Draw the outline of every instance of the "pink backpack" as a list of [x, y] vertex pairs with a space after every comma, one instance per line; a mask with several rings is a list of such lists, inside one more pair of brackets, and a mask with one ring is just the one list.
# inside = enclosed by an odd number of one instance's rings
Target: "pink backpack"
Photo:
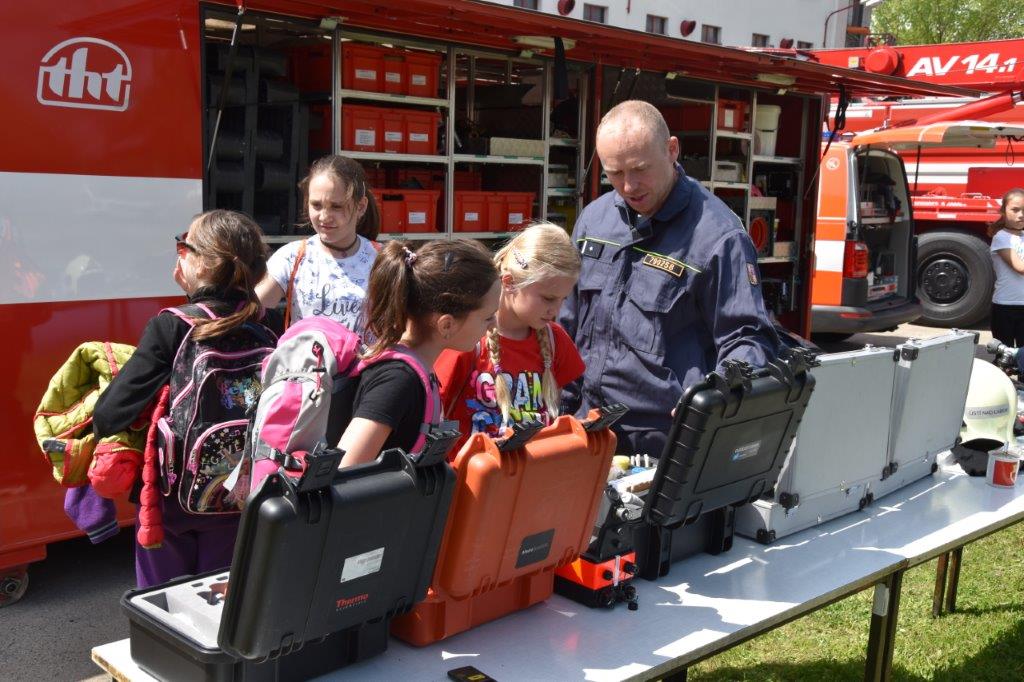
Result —
[[330, 448], [337, 444], [325, 442], [331, 401], [348, 379], [357, 377], [370, 366], [387, 360], [400, 360], [412, 368], [421, 381], [427, 400], [420, 434], [410, 453], [416, 461], [438, 458], [442, 461], [459, 434], [454, 422], [442, 422], [438, 390], [425, 367], [410, 350], [402, 346], [396, 346], [370, 359], [360, 358], [363, 345], [359, 336], [340, 323], [319, 316], [298, 320], [281, 336], [276, 348], [262, 363], [262, 390], [246, 436], [246, 455], [229, 487], [243, 486], [245, 492], [253, 491], [269, 475], [283, 468], [288, 475], [297, 477], [301, 475], [306, 454], [320, 448]]

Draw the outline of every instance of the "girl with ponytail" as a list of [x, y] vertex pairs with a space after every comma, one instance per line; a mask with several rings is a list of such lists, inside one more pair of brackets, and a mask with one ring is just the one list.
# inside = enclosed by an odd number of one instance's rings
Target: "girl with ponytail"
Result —
[[[515, 423], [548, 425], [559, 413], [561, 387], [581, 377], [585, 367], [576, 347], [563, 328], [554, 321], [564, 300], [575, 286], [580, 270], [580, 256], [564, 229], [551, 223], [536, 223], [518, 234], [493, 256], [501, 278], [501, 295], [495, 327], [489, 330], [469, 352], [445, 352], [437, 360], [435, 371], [441, 383], [441, 398], [450, 417], [459, 421], [464, 441], [470, 433], [483, 432], [496, 436], [505, 428]], [[450, 454], [458, 454], [458, 446]]]
[[[93, 429], [98, 439], [124, 430], [139, 419], [147, 417], [147, 408], [169, 382], [171, 404], [175, 404], [175, 388], [182, 384], [175, 362], [178, 353], [196, 344], [217, 348], [225, 344], [231, 350], [272, 348], [283, 323], [277, 312], [264, 310], [253, 289], [266, 273], [266, 250], [259, 227], [249, 217], [233, 211], [213, 210], [195, 217], [186, 233], [174, 237], [177, 256], [173, 277], [188, 297], [188, 304], [162, 311], [148, 322], [134, 353], [99, 397], [93, 415]], [[164, 532], [162, 546], [150, 550], [136, 545], [136, 571], [139, 587], [159, 584], [177, 576], [217, 570], [229, 566], [239, 519], [237, 513], [221, 512], [211, 514], [186, 512], [174, 484], [183, 478], [178, 461], [168, 496], [156, 495]], [[254, 397], [259, 385], [258, 362], [250, 374], [233, 374], [231, 384], [219, 388], [228, 404], [241, 410]]]
[[[499, 298], [498, 274], [488, 251], [479, 242], [463, 239], [433, 241], [414, 251], [413, 242], [389, 241], [378, 256], [370, 273], [366, 303], [366, 358], [371, 358], [397, 346], [416, 359], [428, 373], [442, 351], [463, 352], [472, 349], [480, 337], [493, 325]], [[337, 442], [345, 453], [341, 466], [349, 466], [375, 459], [382, 450], [398, 447], [410, 452], [419, 437], [428, 400], [437, 400], [437, 395], [426, 395], [422, 381], [405, 361], [387, 359], [373, 364], [361, 372], [353, 399], [332, 399], [327, 442]]]

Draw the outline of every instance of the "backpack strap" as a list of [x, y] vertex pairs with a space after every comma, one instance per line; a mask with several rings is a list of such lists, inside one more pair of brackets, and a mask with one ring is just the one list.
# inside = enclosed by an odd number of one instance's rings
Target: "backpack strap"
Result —
[[307, 240], [303, 239], [299, 245], [288, 281], [285, 294], [286, 300], [284, 316], [284, 328], [287, 329], [291, 325], [292, 305], [292, 300], [295, 287], [295, 282], [300, 265], [304, 258], [306, 252]]
[[375, 364], [389, 360], [399, 360], [405, 362], [416, 374], [423, 386], [425, 395], [425, 409], [419, 435], [412, 449], [410, 454], [422, 452], [427, 440], [427, 435], [432, 428], [439, 426], [442, 422], [442, 411], [439, 390], [436, 381], [416, 355], [407, 347], [400, 345], [396, 345], [368, 360], [363, 361], [360, 371]]

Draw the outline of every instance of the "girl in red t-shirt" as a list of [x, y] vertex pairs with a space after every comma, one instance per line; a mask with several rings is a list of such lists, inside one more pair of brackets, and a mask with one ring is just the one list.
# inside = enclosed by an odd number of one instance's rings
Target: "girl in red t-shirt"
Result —
[[453, 459], [471, 433], [483, 432], [497, 437], [504, 427], [517, 423], [548, 425], [559, 413], [561, 387], [581, 377], [585, 366], [573, 342], [563, 328], [554, 321], [566, 296], [572, 292], [580, 272], [580, 256], [564, 228], [548, 223], [537, 223], [521, 232], [496, 253], [494, 260], [501, 278], [501, 296], [495, 325], [472, 352], [444, 351], [433, 366], [441, 385], [441, 395], [448, 417], [459, 421], [463, 439], [449, 454]]

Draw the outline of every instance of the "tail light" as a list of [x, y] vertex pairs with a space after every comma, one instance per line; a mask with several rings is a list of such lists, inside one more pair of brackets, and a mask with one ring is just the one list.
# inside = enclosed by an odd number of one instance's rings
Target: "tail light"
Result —
[[865, 243], [857, 241], [845, 241], [845, 247], [843, 265], [843, 278], [866, 278], [869, 268], [869, 249]]

